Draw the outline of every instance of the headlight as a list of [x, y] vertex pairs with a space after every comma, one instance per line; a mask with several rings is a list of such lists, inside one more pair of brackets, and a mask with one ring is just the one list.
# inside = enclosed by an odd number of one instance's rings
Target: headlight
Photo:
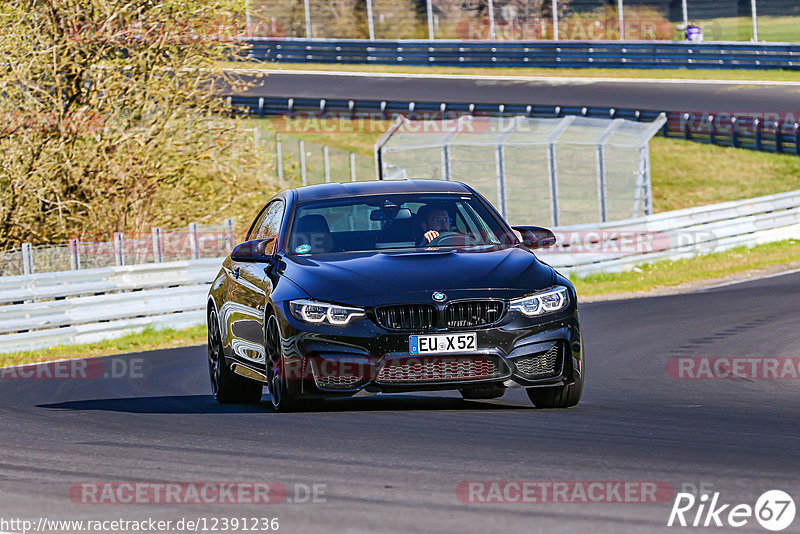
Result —
[[365, 316], [363, 309], [307, 300], [296, 300], [290, 302], [290, 308], [292, 313], [296, 318], [305, 322], [316, 324], [325, 324], [337, 326], [343, 326], [348, 324], [352, 319]]
[[518, 311], [528, 317], [534, 317], [554, 312], [562, 309], [566, 307], [568, 303], [568, 292], [566, 287], [559, 286], [523, 298], [515, 299], [510, 302], [510, 309]]

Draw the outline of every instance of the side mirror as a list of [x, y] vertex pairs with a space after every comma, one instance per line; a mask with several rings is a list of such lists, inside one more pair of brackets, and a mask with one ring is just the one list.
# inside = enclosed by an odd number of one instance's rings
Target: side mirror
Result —
[[274, 240], [272, 237], [267, 239], [256, 239], [243, 242], [235, 246], [231, 254], [232, 261], [240, 262], [262, 262], [266, 263], [271, 262], [273, 258]]
[[512, 228], [522, 236], [522, 243], [526, 248], [533, 249], [545, 248], [553, 246], [556, 244], [556, 238], [554, 234], [551, 230], [545, 228], [533, 226], [520, 226]]

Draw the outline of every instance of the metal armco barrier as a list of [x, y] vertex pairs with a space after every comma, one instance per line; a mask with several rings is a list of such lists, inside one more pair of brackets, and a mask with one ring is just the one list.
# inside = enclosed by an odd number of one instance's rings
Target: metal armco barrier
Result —
[[185, 328], [205, 322], [206, 296], [211, 282], [221, 266], [221, 258], [35, 274], [24, 276], [0, 277], [0, 352], [31, 350], [62, 344], [89, 343], [112, 338], [149, 326], [161, 328]]
[[[37, 274], [0, 278], [0, 352], [28, 350], [62, 344], [91, 342], [115, 337], [148, 326], [181, 328], [201, 324], [205, 321], [206, 297], [209, 285], [220, 268], [221, 258]], [[800, 233], [800, 191], [657, 214], [641, 218], [607, 223], [555, 228], [562, 240], [557, 249], [546, 249], [536, 255], [570, 276], [583, 276], [590, 273], [628, 270], [639, 264], [668, 259], [678, 259], [735, 247], [798, 237]], [[626, 242], [652, 244], [651, 249], [628, 246]]]
[[789, 122], [767, 121], [753, 117], [717, 116], [707, 114], [619, 108], [510, 104], [478, 104], [467, 102], [404, 101], [255, 97], [237, 95], [226, 97], [229, 107], [235, 112], [256, 115], [260, 117], [293, 114], [321, 115], [326, 113], [345, 114], [380, 119], [389, 119], [400, 114], [432, 119], [438, 114], [467, 114], [497, 116], [520, 116], [550, 118], [571, 115], [614, 119], [619, 118], [653, 123], [662, 114], [666, 114], [667, 122], [659, 133], [664, 137], [677, 138], [714, 145], [794, 155], [800, 155], [800, 124], [796, 120]]
[[249, 59], [294, 63], [408, 65], [427, 65], [476, 67], [619, 68], [766, 69], [800, 69], [800, 44], [759, 44], [726, 42], [695, 44], [680, 42], [647, 41], [643, 42], [594, 41], [475, 41], [441, 40], [430, 41], [412, 40], [326, 40], [290, 39], [277, 40], [257, 39], [247, 40], [251, 46]]
[[774, 195], [655, 214], [639, 218], [605, 223], [564, 227], [554, 229], [561, 242], [554, 251], [546, 249], [537, 255], [555, 268], [572, 276], [585, 276], [592, 273], [625, 271], [641, 264], [664, 260], [676, 260], [729, 249], [740, 246], [749, 246], [800, 237], [800, 190]]

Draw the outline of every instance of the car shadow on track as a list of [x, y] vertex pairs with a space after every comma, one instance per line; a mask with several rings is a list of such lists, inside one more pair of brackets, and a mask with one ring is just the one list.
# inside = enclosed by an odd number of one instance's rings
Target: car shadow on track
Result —
[[[81, 400], [36, 405], [36, 407], [57, 410], [86, 411], [104, 411], [151, 414], [212, 414], [235, 413], [275, 413], [266, 394], [259, 405], [218, 404], [211, 395], [186, 395], [184, 396], [163, 396]], [[303, 408], [302, 412], [357, 412], [372, 411], [467, 410], [471, 411], [494, 410], [527, 410], [531, 407], [505, 403], [499, 400], [489, 401], [475, 401], [449, 397], [427, 397], [412, 395], [388, 395], [361, 398], [329, 399], [318, 406]]]

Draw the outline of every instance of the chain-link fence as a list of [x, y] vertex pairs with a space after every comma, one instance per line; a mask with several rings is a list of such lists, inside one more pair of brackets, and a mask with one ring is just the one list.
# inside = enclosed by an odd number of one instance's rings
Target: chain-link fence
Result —
[[280, 178], [285, 181], [291, 172], [292, 183], [296, 185], [310, 185], [329, 182], [375, 180], [375, 166], [372, 158], [294, 137], [283, 135], [275, 135], [274, 140], [275, 151], [278, 168], [284, 169]]
[[251, 0], [248, 34], [254, 37], [276, 38], [287, 37], [348, 39], [450, 39], [473, 40], [489, 39], [508, 40], [677, 40], [734, 41], [800, 42], [800, 2], [793, 0], [454, 0]]
[[518, 117], [498, 118], [464, 116], [454, 121], [410, 121], [401, 116], [378, 144], [377, 153], [384, 178], [411, 178], [459, 180], [478, 190], [513, 224], [567, 225], [600, 222], [643, 216], [652, 212], [648, 142], [666, 122], [663, 117], [651, 123], [570, 116], [558, 119]]

